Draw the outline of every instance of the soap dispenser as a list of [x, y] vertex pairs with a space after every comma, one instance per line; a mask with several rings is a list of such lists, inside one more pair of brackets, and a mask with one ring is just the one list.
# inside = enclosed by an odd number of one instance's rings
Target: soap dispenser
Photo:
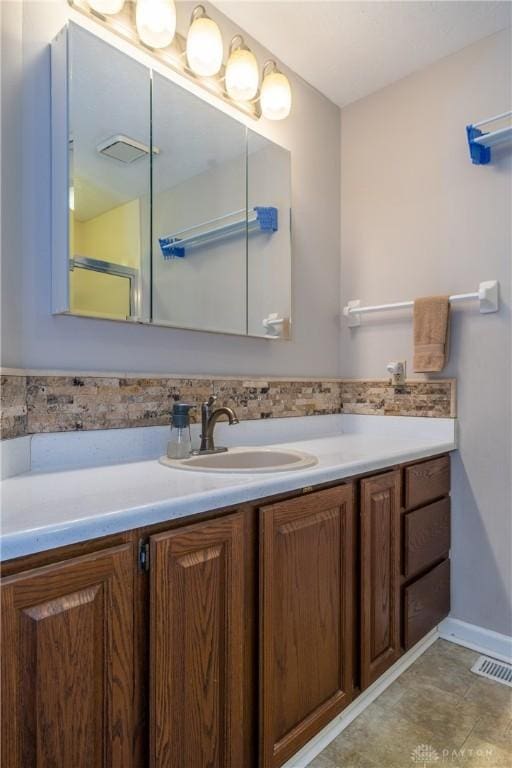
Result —
[[167, 446], [167, 457], [171, 459], [183, 459], [189, 457], [191, 450], [191, 443], [190, 420], [189, 412], [193, 405], [184, 403], [177, 402], [173, 406], [171, 418], [171, 428], [170, 439]]

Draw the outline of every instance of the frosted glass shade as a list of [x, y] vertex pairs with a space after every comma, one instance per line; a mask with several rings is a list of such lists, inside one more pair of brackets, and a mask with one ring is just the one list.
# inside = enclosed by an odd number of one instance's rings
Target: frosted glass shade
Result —
[[240, 48], [233, 51], [230, 56], [226, 66], [225, 77], [225, 84], [227, 93], [232, 99], [240, 101], [247, 101], [253, 99], [256, 95], [259, 83], [259, 75], [258, 64], [256, 58], [252, 52], [245, 48]]
[[136, 22], [137, 32], [141, 41], [146, 45], [152, 48], [159, 49], [166, 47], [171, 43], [175, 35], [176, 27], [176, 10], [174, 0], [137, 0], [136, 9]]
[[211, 19], [205, 16], [200, 16], [192, 21], [187, 38], [186, 49], [188, 64], [191, 70], [199, 76], [212, 76], [217, 74], [222, 66], [223, 56], [223, 44], [221, 34], [218, 25]]
[[289, 116], [291, 109], [291, 104], [292, 100], [290, 83], [285, 75], [279, 72], [273, 71], [265, 76], [262, 84], [260, 98], [260, 104], [263, 116], [268, 119], [273, 120], [282, 120]]
[[113, 15], [119, 13], [122, 9], [124, 5], [125, 0], [88, 0], [88, 4], [91, 9], [103, 15]]

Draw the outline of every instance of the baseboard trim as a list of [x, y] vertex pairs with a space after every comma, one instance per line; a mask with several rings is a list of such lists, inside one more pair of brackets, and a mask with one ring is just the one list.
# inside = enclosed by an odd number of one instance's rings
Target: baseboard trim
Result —
[[284, 764], [281, 768], [304, 768], [324, 749], [387, 688], [431, 646], [439, 637], [438, 629], [436, 628], [406, 653], [388, 670], [341, 713], [333, 719], [330, 723]]
[[448, 617], [442, 621], [438, 628], [440, 637], [444, 639], [490, 656], [499, 660], [510, 662], [512, 658], [512, 637], [492, 631], [488, 629], [456, 619]]

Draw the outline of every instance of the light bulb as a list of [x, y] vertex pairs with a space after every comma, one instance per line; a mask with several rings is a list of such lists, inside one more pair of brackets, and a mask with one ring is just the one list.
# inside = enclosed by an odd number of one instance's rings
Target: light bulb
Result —
[[75, 191], [73, 186], [69, 186], [69, 209], [72, 211], [76, 210], [75, 209]]
[[176, 9], [174, 0], [137, 0], [136, 7], [136, 25], [138, 34], [141, 42], [150, 47], [156, 49], [160, 49], [169, 45], [172, 41], [175, 35], [176, 27]]
[[88, 0], [88, 4], [91, 9], [103, 15], [113, 15], [119, 13], [122, 9], [124, 5], [125, 0]]
[[281, 120], [286, 118], [290, 114], [292, 98], [290, 84], [286, 76], [275, 69], [264, 76], [261, 88], [260, 99], [261, 110], [264, 117], [271, 120]]
[[199, 76], [212, 76], [218, 73], [222, 65], [223, 55], [223, 44], [221, 35], [218, 25], [206, 15], [202, 6], [197, 6], [192, 15], [192, 21], [187, 38], [186, 49], [188, 64], [192, 71]]
[[232, 51], [228, 60], [225, 73], [225, 84], [227, 93], [232, 99], [240, 101], [248, 101], [253, 99], [257, 93], [259, 82], [259, 73], [257, 60], [253, 53], [245, 47], [241, 47]]

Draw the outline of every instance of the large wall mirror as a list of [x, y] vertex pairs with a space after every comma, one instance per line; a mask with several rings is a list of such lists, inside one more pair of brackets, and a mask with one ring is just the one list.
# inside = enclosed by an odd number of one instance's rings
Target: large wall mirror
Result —
[[290, 337], [291, 291], [290, 194], [290, 153], [176, 83], [71, 22], [52, 44], [53, 163], [55, 180], [53, 193], [54, 247], [54, 308], [56, 312], [216, 332], [286, 339]]

